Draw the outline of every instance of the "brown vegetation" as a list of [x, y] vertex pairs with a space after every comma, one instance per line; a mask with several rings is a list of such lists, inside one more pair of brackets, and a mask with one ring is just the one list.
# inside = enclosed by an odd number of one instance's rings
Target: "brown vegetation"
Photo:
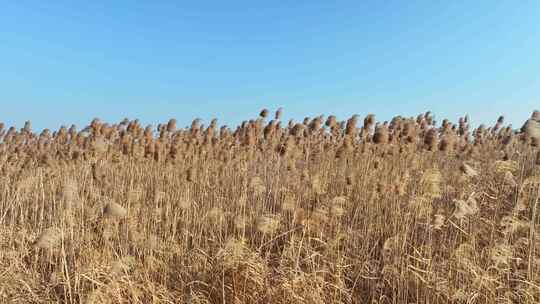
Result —
[[395, 117], [391, 122], [376, 122], [374, 115], [339, 122], [335, 116], [307, 118], [301, 123], [281, 123], [281, 108], [273, 117], [265, 108], [256, 119], [246, 121], [233, 131], [214, 120], [206, 127], [197, 118], [189, 128], [178, 128], [176, 120], [158, 126], [156, 130], [127, 119], [113, 126], [96, 119], [80, 132], [74, 127], [34, 134], [28, 121], [21, 130], [0, 126], [0, 303], [491, 303], [538, 303], [540, 299], [540, 238], [538, 209], [540, 190], [539, 112], [535, 112], [519, 132], [504, 126], [502, 117], [490, 128], [483, 126], [471, 131], [468, 117], [461, 118], [456, 126], [445, 119], [439, 127], [430, 112], [412, 118]]

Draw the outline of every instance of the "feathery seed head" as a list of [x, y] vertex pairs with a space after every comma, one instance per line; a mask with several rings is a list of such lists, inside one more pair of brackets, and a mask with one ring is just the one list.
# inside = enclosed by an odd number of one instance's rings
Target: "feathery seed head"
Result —
[[517, 187], [518, 185], [516, 181], [515, 180], [514, 176], [511, 171], [506, 171], [504, 174], [504, 183], [509, 186], [513, 188]]
[[441, 196], [441, 192], [440, 185], [442, 180], [442, 176], [439, 170], [437, 169], [430, 169], [425, 172], [422, 177], [421, 182], [425, 190], [426, 195], [427, 195], [433, 198], [440, 198]]
[[494, 162], [495, 172], [502, 174], [508, 171], [513, 173], [517, 171], [519, 168], [518, 163], [515, 161], [510, 160], [504, 161], [499, 160]]
[[433, 221], [432, 228], [435, 229], [440, 230], [444, 226], [445, 220], [445, 216], [441, 214], [436, 214]]
[[478, 175], [478, 172], [469, 165], [465, 163], [462, 163], [460, 167], [461, 172], [470, 177], [474, 177]]
[[468, 216], [478, 213], [479, 209], [477, 203], [475, 199], [472, 197], [465, 201], [463, 200], [454, 200], [455, 206], [456, 208], [454, 212], [453, 216], [459, 219], [463, 219]]
[[282, 114], [283, 110], [280, 106], [280, 108], [278, 108], [275, 114], [275, 118], [276, 120], [280, 120], [282, 118]]
[[218, 207], [214, 207], [208, 211], [206, 215], [209, 220], [211, 220], [213, 224], [221, 224], [225, 219], [225, 213], [222, 209]]
[[122, 218], [126, 217], [127, 213], [126, 209], [120, 205], [114, 202], [110, 202], [108, 203], [107, 203], [103, 211], [104, 215], [114, 218]]
[[62, 238], [62, 232], [57, 228], [52, 227], [54, 228], [48, 228], [44, 230], [34, 244], [35, 247], [45, 249], [51, 249], [59, 245]]
[[265, 118], [268, 117], [269, 111], [267, 109], [263, 109], [260, 113], [259, 115], [261, 118]]
[[271, 215], [264, 215], [266, 216], [262, 216], [257, 219], [257, 230], [262, 233], [265, 234], [269, 234], [271, 235], [275, 233], [278, 229], [280, 224], [280, 220], [279, 216]]

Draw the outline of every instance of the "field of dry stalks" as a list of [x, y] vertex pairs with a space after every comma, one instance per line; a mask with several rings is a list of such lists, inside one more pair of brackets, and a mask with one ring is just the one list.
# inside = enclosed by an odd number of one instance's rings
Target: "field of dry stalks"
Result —
[[218, 126], [215, 120], [205, 127], [196, 119], [189, 128], [178, 129], [174, 119], [156, 128], [142, 127], [136, 119], [108, 125], [96, 119], [82, 131], [74, 127], [33, 133], [29, 122], [21, 129], [0, 127], [0, 303], [471, 303], [538, 303], [540, 299], [540, 147], [540, 113], [536, 111], [520, 130], [504, 125], [502, 117], [490, 127], [482, 126], [470, 131], [467, 116], [455, 124], [446, 120], [437, 123], [429, 112], [414, 118], [395, 117], [391, 122], [376, 122], [374, 115], [339, 122], [334, 116], [307, 118], [301, 123], [281, 123], [279, 110], [272, 116], [264, 109], [258, 117], [232, 129]]

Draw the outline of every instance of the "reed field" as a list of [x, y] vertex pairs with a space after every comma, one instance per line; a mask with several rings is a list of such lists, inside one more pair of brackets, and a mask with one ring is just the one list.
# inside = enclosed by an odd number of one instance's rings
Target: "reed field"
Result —
[[505, 125], [503, 117], [473, 129], [466, 115], [457, 122], [437, 121], [430, 112], [410, 118], [397, 116], [388, 122], [378, 121], [374, 115], [339, 120], [335, 116], [306, 118], [303, 122], [281, 121], [281, 111], [265, 111], [236, 127], [219, 126], [216, 119], [205, 125], [197, 118], [190, 127], [179, 128], [174, 118], [152, 128], [128, 119], [112, 124], [95, 119], [87, 126], [34, 131], [29, 121], [21, 129], [0, 125], [0, 303], [395, 303], [540, 303], [540, 112], [536, 111], [522, 126]]

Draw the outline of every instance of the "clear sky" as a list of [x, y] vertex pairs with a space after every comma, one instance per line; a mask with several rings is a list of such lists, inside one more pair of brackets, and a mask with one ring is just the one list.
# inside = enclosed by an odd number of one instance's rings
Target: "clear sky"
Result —
[[411, 116], [431, 109], [439, 120], [446, 117], [456, 121], [461, 114], [468, 113], [474, 123], [493, 123], [501, 113], [517, 128], [540, 103], [540, 1], [232, 1], [14, 1], [0, 0], [0, 121], [20, 126], [29, 118], [36, 130], [74, 123], [83, 128], [94, 116], [115, 123], [124, 117], [138, 118], [144, 123], [156, 124], [175, 116], [183, 127], [197, 116], [208, 122], [213, 117], [232, 126], [246, 119], [256, 117], [260, 109], [283, 107], [285, 117], [300, 120], [306, 116], [335, 114], [342, 120], [353, 114], [373, 113], [381, 120], [400, 114]]

